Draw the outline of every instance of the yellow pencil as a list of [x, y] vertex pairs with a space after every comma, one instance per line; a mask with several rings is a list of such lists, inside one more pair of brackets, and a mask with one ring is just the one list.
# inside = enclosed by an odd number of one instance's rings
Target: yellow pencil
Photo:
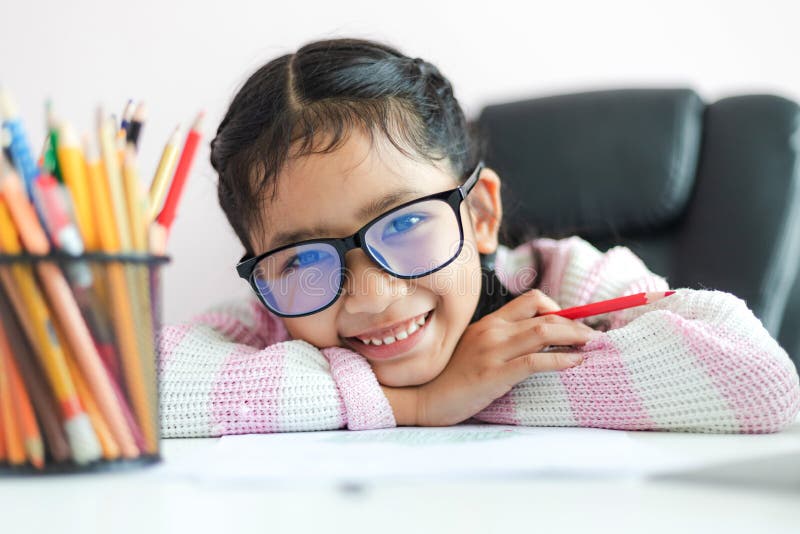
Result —
[[[151, 453], [157, 452], [157, 438], [155, 430], [157, 417], [157, 398], [155, 366], [155, 351], [150, 296], [149, 269], [146, 264], [125, 266], [129, 282], [132, 289], [130, 303], [134, 313], [136, 340], [138, 351], [138, 363], [137, 370], [141, 372], [139, 380], [134, 373], [126, 373], [131, 396], [140, 395], [141, 406], [137, 410], [147, 446]], [[146, 199], [136, 166], [136, 151], [132, 143], [127, 143], [123, 171], [132, 231], [132, 242], [135, 253], [147, 254], [147, 225], [145, 221]]]
[[[136, 266], [128, 267], [111, 261], [107, 266], [109, 285], [109, 296], [116, 337], [120, 351], [123, 373], [129, 398], [143, 435], [147, 453], [157, 453], [158, 430], [157, 425], [157, 396], [155, 392], [155, 375], [149, 371], [152, 350], [148, 349], [148, 341], [152, 344], [152, 328], [147, 326], [148, 320], [137, 320], [145, 312], [142, 300], [145, 293], [149, 296], [149, 287], [147, 280], [138, 275]], [[110, 124], [99, 117], [99, 127], [106, 177], [108, 198], [100, 200], [100, 204], [111, 205], [115, 209], [99, 214], [106, 219], [99, 223], [101, 227], [116, 227], [117, 231], [113, 236], [107, 229], [101, 232], [101, 243], [106, 253], [132, 252], [134, 241], [146, 253], [146, 241], [142, 243], [145, 226], [136, 222], [132, 225], [125, 200], [123, 179], [135, 193], [138, 180], [132, 161], [125, 165], [123, 174], [114, 162], [115, 152], [108, 149], [110, 145]], [[107, 224], [108, 220], [115, 221], [115, 225]], [[134, 202], [134, 206], [141, 208], [141, 204]], [[114, 196], [121, 197], [118, 202]]]
[[85, 135], [83, 139], [87, 176], [91, 197], [91, 204], [93, 211], [93, 220], [97, 230], [98, 244], [100, 249], [107, 253], [115, 253], [120, 251], [119, 233], [111, 202], [111, 192], [105, 174], [104, 166], [97, 148], [89, 136]]
[[73, 199], [78, 227], [82, 236], [85, 249], [89, 251], [94, 251], [98, 249], [98, 240], [96, 228], [93, 222], [91, 196], [86, 170], [86, 166], [78, 137], [70, 124], [62, 122], [58, 135], [57, 155], [64, 180]]
[[179, 124], [168, 140], [163, 150], [161, 158], [151, 184], [148, 195], [148, 205], [147, 224], [152, 223], [155, 219], [163, 204], [168, 189], [169, 183], [174, 173], [180, 151], [181, 129]]
[[[111, 213], [111, 206], [104, 200], [109, 197], [102, 163], [97, 149], [88, 134], [84, 134], [81, 141], [86, 168], [87, 183], [90, 195], [91, 219], [97, 236], [96, 249], [86, 249], [93, 252], [101, 250], [117, 250], [119, 245], [108, 244], [108, 238], [113, 239], [117, 232], [115, 223], [110, 215], [105, 215]], [[107, 278], [102, 265], [96, 263], [93, 267], [96, 279], [101, 281], [94, 286], [104, 309], [110, 314], [110, 305], [107, 288]]]
[[[109, 118], [105, 116], [102, 110], [98, 110], [98, 134], [100, 142], [100, 149], [103, 161], [113, 215], [116, 225], [120, 248], [125, 251], [131, 251], [131, 236], [124, 192], [119, 153], [115, 145], [115, 126]], [[117, 249], [109, 252], [118, 252]]]
[[136, 164], [136, 150], [130, 142], [125, 148], [123, 163], [123, 187], [127, 203], [127, 210], [129, 226], [131, 233], [131, 244], [134, 251], [141, 252], [147, 252], [147, 237], [144, 206], [145, 199]]

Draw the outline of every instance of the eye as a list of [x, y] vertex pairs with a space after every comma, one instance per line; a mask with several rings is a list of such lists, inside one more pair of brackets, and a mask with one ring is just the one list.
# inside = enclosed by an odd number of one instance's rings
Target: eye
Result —
[[313, 249], [300, 252], [287, 260], [282, 270], [284, 273], [293, 269], [307, 267], [321, 262], [331, 258], [331, 254], [327, 251], [318, 249], [313, 251]]
[[383, 237], [390, 237], [394, 235], [406, 233], [412, 230], [424, 221], [427, 217], [421, 214], [409, 213], [411, 214], [405, 214], [390, 221], [385, 228], [383, 233]]

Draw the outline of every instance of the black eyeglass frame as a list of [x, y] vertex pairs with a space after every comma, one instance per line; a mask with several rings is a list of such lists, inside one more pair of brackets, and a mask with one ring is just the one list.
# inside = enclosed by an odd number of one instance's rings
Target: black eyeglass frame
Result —
[[[237, 274], [249, 283], [263, 305], [276, 315], [283, 317], [302, 317], [320, 312], [334, 304], [341, 297], [346, 269], [345, 254], [351, 250], [359, 248], [383, 270], [399, 279], [414, 279], [429, 275], [447, 266], [459, 256], [463, 247], [464, 237], [460, 206], [477, 182], [481, 171], [486, 165], [481, 160], [464, 183], [456, 188], [436, 193], [405, 202], [375, 217], [350, 236], [339, 238], [315, 238], [281, 246], [250, 258], [244, 256], [236, 266]], [[457, 220], [460, 235], [458, 249], [448, 261], [427, 272], [409, 275], [399, 275], [386, 268], [370, 251], [364, 236], [371, 226], [392, 213], [414, 204], [429, 200], [440, 200], [445, 202], [452, 208]], [[273, 309], [266, 301], [259, 290], [253, 275], [256, 265], [265, 257], [289, 248], [312, 243], [323, 243], [333, 246], [338, 252], [340, 264], [340, 281], [336, 295], [326, 305], [312, 311], [300, 314], [285, 314]]]

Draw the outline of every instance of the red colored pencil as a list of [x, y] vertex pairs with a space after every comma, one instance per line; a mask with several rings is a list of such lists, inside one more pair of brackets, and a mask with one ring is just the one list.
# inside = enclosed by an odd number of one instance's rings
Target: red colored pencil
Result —
[[662, 292], [644, 292], [626, 296], [565, 309], [557, 311], [541, 313], [539, 316], [554, 314], [570, 319], [579, 319], [638, 306], [649, 304], [668, 296], [672, 295], [676, 291], [666, 291]]
[[168, 235], [176, 215], [177, 206], [194, 157], [195, 152], [201, 136], [201, 128], [204, 112], [200, 112], [187, 136], [168, 192], [162, 208], [150, 226], [148, 247], [151, 254], [163, 256], [166, 252]]
[[197, 117], [192, 127], [187, 136], [175, 173], [162, 209], [156, 218], [156, 222], [162, 226], [168, 233], [175, 218], [177, 208], [183, 188], [191, 167], [197, 147], [202, 136], [201, 129], [202, 121], [204, 114], [202, 111]]

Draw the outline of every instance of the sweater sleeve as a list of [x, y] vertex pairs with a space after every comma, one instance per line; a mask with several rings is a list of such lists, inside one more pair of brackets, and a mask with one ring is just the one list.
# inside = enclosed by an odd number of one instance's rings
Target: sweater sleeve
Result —
[[164, 326], [158, 334], [159, 358], [158, 364], [161, 432], [163, 437], [206, 437], [234, 434], [322, 430], [346, 428], [354, 430], [397, 426], [392, 411], [368, 362], [359, 354], [340, 347], [318, 349], [305, 341], [291, 339], [281, 321], [254, 300], [221, 304], [184, 324]]
[[[608, 331], [579, 349], [585, 362], [567, 371], [533, 374], [474, 417], [480, 421], [535, 426], [581, 426], [629, 430], [662, 430], [725, 433], [760, 433], [780, 431], [793, 421], [800, 410], [800, 385], [795, 367], [787, 355], [742, 300], [730, 294], [717, 291], [680, 289], [673, 295], [651, 304], [608, 314]], [[542, 288], [564, 308], [641, 291], [668, 289], [665, 280], [649, 272], [629, 250], [619, 246], [603, 254], [579, 237], [565, 240], [536, 240], [544, 262]]]

